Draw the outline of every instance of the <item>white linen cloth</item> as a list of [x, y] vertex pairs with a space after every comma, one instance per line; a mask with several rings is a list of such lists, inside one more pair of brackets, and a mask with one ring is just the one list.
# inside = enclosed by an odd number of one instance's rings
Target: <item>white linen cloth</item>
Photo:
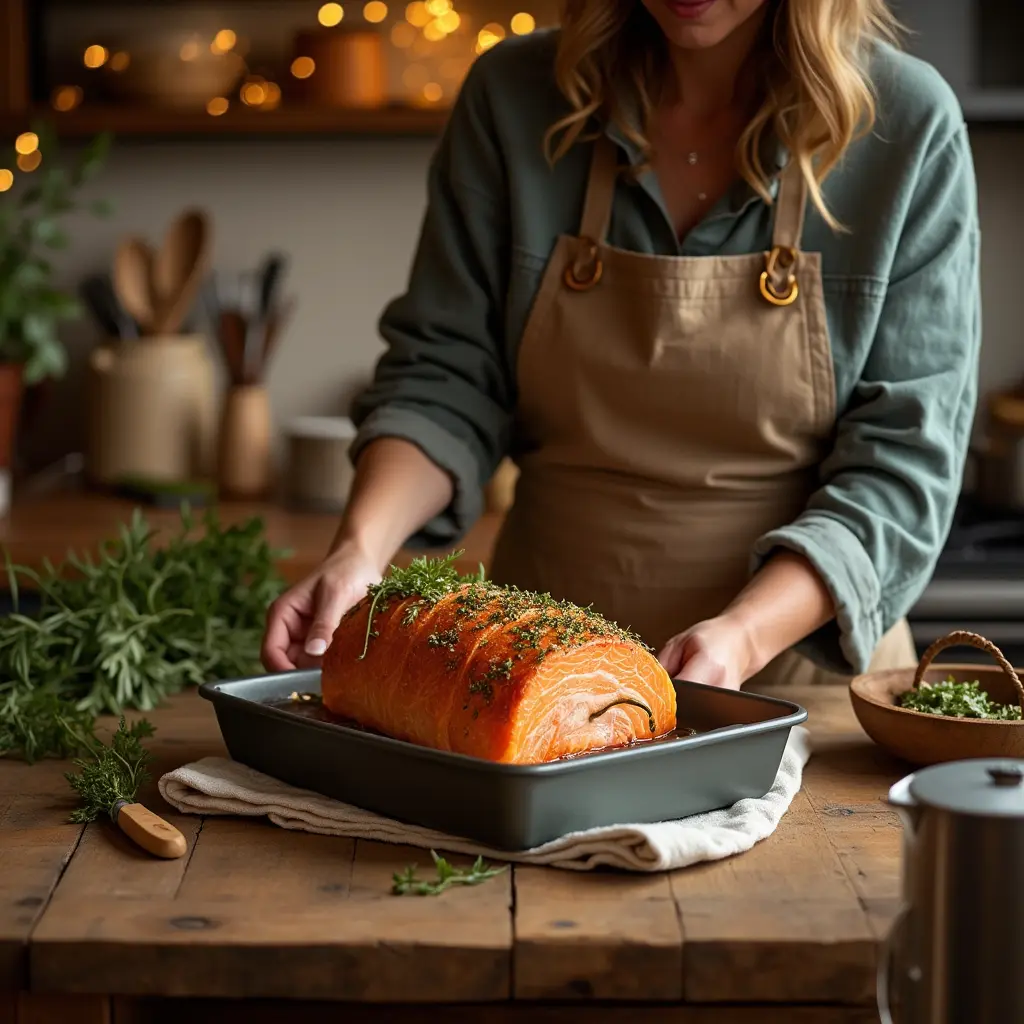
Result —
[[775, 782], [765, 797], [743, 799], [730, 807], [677, 820], [646, 824], [623, 824], [570, 833], [525, 852], [494, 851], [474, 842], [394, 820], [287, 784], [228, 759], [211, 757], [187, 764], [160, 777], [159, 792], [167, 802], [181, 812], [208, 815], [264, 816], [282, 828], [392, 843], [508, 861], [583, 871], [605, 866], [636, 872], [665, 871], [740, 854], [772, 834], [801, 787], [803, 770], [810, 756], [809, 732], [801, 726], [792, 728]]

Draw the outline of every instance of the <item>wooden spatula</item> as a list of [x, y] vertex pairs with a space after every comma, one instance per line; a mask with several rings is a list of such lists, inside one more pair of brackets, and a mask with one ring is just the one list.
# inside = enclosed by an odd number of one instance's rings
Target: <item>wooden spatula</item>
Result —
[[211, 245], [211, 230], [208, 217], [202, 211], [193, 209], [184, 212], [172, 222], [154, 263], [153, 279], [156, 313], [154, 325], [155, 333], [176, 333], [193, 305], [207, 271]]
[[141, 333], [148, 334], [153, 332], [155, 318], [152, 287], [153, 255], [151, 248], [141, 239], [134, 236], [127, 236], [119, 243], [115, 255], [113, 271], [113, 281], [116, 295], [121, 304], [138, 325]]

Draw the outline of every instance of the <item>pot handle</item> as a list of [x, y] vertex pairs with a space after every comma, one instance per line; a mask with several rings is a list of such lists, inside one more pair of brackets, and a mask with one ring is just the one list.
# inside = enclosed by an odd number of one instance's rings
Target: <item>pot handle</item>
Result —
[[876, 1001], [879, 1014], [880, 1024], [895, 1024], [891, 1011], [891, 983], [892, 963], [898, 938], [902, 937], [909, 909], [907, 905], [903, 903], [892, 924], [881, 949], [876, 976]]
[[996, 645], [978, 634], [963, 630], [956, 630], [938, 639], [929, 646], [922, 656], [914, 677], [913, 688], [918, 688], [922, 682], [924, 674], [938, 653], [950, 647], [962, 645], [971, 646], [991, 655], [998, 664], [1015, 685], [1018, 695], [1018, 701], [1024, 715], [1024, 686], [1013, 667]]

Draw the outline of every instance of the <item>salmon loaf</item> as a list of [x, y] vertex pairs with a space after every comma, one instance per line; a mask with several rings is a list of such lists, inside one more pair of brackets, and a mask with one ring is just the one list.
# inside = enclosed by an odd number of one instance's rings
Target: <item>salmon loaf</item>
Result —
[[504, 763], [539, 763], [668, 734], [676, 727], [676, 694], [671, 679], [649, 649], [635, 636], [591, 612], [566, 602], [458, 575], [450, 557], [442, 560], [417, 559], [409, 568], [392, 572], [343, 618], [322, 661], [322, 701], [329, 711], [382, 734], [429, 747]]

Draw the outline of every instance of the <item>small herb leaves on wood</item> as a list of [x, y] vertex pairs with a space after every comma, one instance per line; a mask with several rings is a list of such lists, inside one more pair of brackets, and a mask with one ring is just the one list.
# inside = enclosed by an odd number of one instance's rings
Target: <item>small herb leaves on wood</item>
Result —
[[[0, 619], [0, 754], [18, 755], [31, 762], [47, 755], [62, 757], [82, 752], [75, 737], [91, 737], [96, 716], [130, 709], [149, 710], [189, 685], [258, 672], [260, 647], [267, 608], [284, 588], [259, 519], [222, 528], [213, 509], [207, 510], [200, 532], [187, 507], [182, 508], [180, 531], [158, 546], [143, 516], [137, 509], [116, 540], [103, 545], [93, 556], [70, 553], [60, 569], [45, 562], [43, 572], [7, 564], [7, 574], [16, 612]], [[18, 613], [19, 586], [28, 580], [37, 591], [42, 606], [31, 616]], [[74, 726], [72, 733], [60, 725], [61, 716]]]
[[122, 803], [135, 803], [139, 787], [150, 779], [146, 765], [151, 755], [142, 746], [141, 739], [152, 735], [154, 729], [146, 719], [140, 719], [127, 728], [123, 715], [109, 745], [105, 745], [94, 738], [80, 737], [81, 742], [91, 749], [88, 758], [78, 758], [73, 763], [80, 769], [79, 773], [66, 772], [65, 777], [80, 798], [81, 804], [71, 815], [70, 821], [77, 823], [89, 823], [104, 814], [116, 820], [116, 811]]
[[455, 885], [477, 885], [504, 872], [506, 867], [491, 868], [486, 866], [482, 858], [478, 857], [471, 867], [465, 870], [455, 868], [444, 858], [437, 855], [435, 851], [431, 850], [431, 856], [435, 865], [436, 877], [433, 881], [421, 880], [416, 877], [416, 865], [410, 865], [401, 872], [393, 875], [392, 895], [438, 895], [446, 889]]
[[1021, 720], [1021, 706], [996, 703], [981, 689], [978, 682], [958, 682], [950, 676], [947, 680], [932, 684], [923, 681], [919, 688], [910, 690], [900, 695], [899, 706], [910, 710], [942, 716], [997, 720]]

